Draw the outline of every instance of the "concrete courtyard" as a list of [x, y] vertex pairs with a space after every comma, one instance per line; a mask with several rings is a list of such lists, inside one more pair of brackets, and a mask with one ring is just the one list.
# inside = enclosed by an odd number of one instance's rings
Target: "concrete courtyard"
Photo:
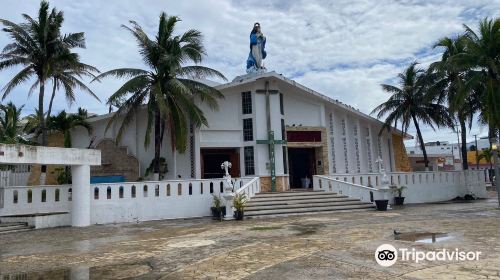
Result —
[[[386, 212], [369, 211], [283, 217], [224, 222], [213, 221], [209, 219], [169, 220], [132, 224], [100, 225], [83, 228], [58, 228], [11, 234], [0, 235], [0, 279], [390, 279], [500, 279], [500, 211], [497, 205], [496, 193], [491, 193], [491, 199], [465, 203], [455, 203], [412, 205]], [[467, 251], [481, 251], [479, 261], [424, 261], [417, 263], [409, 261], [398, 261], [395, 265], [386, 268], [378, 265], [374, 258], [375, 249], [386, 242], [397, 247], [428, 251], [444, 249]], [[438, 238], [436, 243], [415, 242], [411, 239], [424, 232], [449, 234], [445, 239]], [[395, 239], [394, 230], [410, 237], [408, 241]]]

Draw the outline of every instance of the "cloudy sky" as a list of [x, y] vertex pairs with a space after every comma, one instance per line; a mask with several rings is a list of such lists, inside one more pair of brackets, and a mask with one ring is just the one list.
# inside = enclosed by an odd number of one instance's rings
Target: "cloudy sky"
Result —
[[[64, 11], [65, 19], [63, 32], [85, 32], [87, 49], [79, 51], [84, 62], [95, 66], [102, 71], [120, 67], [144, 67], [133, 39], [120, 25], [132, 20], [138, 21], [153, 37], [161, 11], [181, 17], [183, 21], [178, 26], [179, 33], [193, 27], [203, 32], [207, 55], [204, 64], [219, 70], [231, 79], [244, 73], [248, 49], [248, 36], [254, 22], [260, 22], [267, 41], [268, 58], [264, 61], [267, 68], [282, 74], [326, 95], [342, 101], [368, 113], [389, 96], [380, 89], [380, 83], [395, 83], [394, 77], [412, 61], [417, 60], [425, 66], [439, 57], [439, 51], [431, 47], [439, 38], [460, 33], [463, 29], [462, 23], [476, 28], [479, 18], [500, 16], [500, 0], [431, 0], [427, 1], [345, 0], [326, 1], [318, 0], [276, 1], [254, 0], [247, 1], [211, 0], [196, 1], [192, 0], [154, 0], [144, 1], [122, 0], [105, 1], [97, 0], [51, 0], [50, 5]], [[35, 0], [1, 0], [0, 18], [21, 22], [21, 14], [26, 13], [35, 17], [39, 2]], [[77, 98], [77, 104], [70, 107], [61, 95], [56, 99], [54, 111], [66, 110], [75, 111], [78, 106], [86, 107], [90, 112], [106, 113], [107, 106], [81, 93]], [[28, 98], [28, 84], [16, 89], [4, 102], [11, 100], [18, 105], [25, 105], [25, 113], [32, 113], [37, 103], [36, 94]], [[103, 101], [124, 81], [109, 79], [90, 86]], [[450, 130], [433, 131], [425, 127], [424, 136], [425, 141], [442, 140], [456, 141], [456, 135]], [[17, 69], [0, 72], [0, 87], [4, 86]], [[474, 126], [471, 134], [487, 135], [487, 129]], [[5, 33], [0, 33], [0, 48], [10, 42]], [[414, 145], [414, 141], [409, 141], [407, 145]]]

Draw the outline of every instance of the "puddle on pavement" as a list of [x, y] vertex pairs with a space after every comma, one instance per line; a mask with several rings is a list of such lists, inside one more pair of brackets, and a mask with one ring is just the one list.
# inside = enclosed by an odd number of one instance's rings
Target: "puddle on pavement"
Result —
[[325, 225], [323, 224], [292, 224], [289, 226], [289, 230], [290, 229], [297, 232], [296, 235], [298, 236], [311, 235], [317, 233], [317, 231], [325, 227]]
[[128, 279], [143, 276], [151, 272], [152, 268], [150, 265], [144, 264], [119, 264], [115, 265], [101, 266], [91, 268], [82, 266], [78, 267], [40, 271], [31, 271], [23, 273], [7, 274], [0, 274], [0, 279], [5, 280], [69, 280], [92, 279]]
[[407, 233], [400, 233], [394, 236], [395, 240], [409, 241], [413, 242], [430, 244], [433, 243], [441, 242], [453, 239], [453, 236], [450, 235], [446, 233], [442, 233], [420, 232], [409, 232]]
[[215, 243], [215, 241], [213, 240], [185, 240], [187, 241], [182, 241], [174, 243], [169, 244], [167, 245], [168, 247], [177, 248], [185, 248], [198, 247], [211, 245]]
[[250, 230], [255, 231], [265, 231], [278, 230], [283, 228], [280, 226], [253, 226], [255, 227], [251, 227]]

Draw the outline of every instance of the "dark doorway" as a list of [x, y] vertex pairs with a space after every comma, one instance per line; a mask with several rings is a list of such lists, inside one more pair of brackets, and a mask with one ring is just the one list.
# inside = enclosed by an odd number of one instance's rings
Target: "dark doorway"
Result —
[[201, 177], [205, 179], [216, 178], [221, 178], [225, 175], [223, 170], [221, 168], [221, 164], [225, 161], [230, 161], [233, 168], [229, 169], [231, 177], [240, 177], [239, 158], [239, 148], [222, 149], [214, 148], [208, 148], [206, 149], [201, 149]]
[[302, 178], [309, 178], [309, 183], [308, 187], [312, 187], [312, 176], [315, 175], [315, 148], [288, 148], [289, 166], [289, 172], [290, 188], [302, 188]]

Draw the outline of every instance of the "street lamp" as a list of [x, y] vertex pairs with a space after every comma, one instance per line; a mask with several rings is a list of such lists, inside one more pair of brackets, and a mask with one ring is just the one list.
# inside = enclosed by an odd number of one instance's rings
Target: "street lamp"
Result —
[[494, 169], [495, 181], [495, 185], [497, 190], [497, 194], [499, 206], [500, 206], [500, 170], [499, 166], [498, 149], [497, 137], [492, 137], [491, 139], [490, 137], [491, 148], [494, 160]]

